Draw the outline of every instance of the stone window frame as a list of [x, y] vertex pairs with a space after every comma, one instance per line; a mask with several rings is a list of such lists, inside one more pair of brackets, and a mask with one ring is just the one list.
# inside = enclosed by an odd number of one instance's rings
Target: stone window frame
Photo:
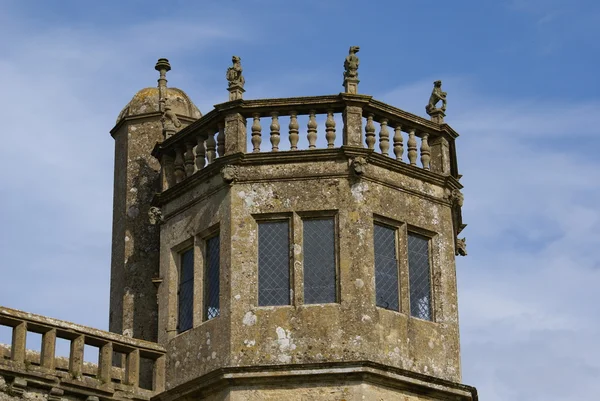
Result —
[[[408, 301], [406, 314], [411, 318], [426, 322], [436, 323], [436, 317], [437, 304], [436, 300], [439, 294], [436, 294], [434, 279], [435, 272], [438, 271], [437, 258], [434, 257], [434, 242], [438, 239], [438, 234], [429, 230], [417, 226], [406, 224], [405, 243], [406, 255], [405, 259], [406, 263], [407, 283], [407, 297]], [[429, 272], [430, 314], [431, 320], [423, 319], [418, 317], [412, 316], [410, 309], [410, 280], [408, 262], [408, 238], [409, 232], [427, 239], [428, 241], [429, 267]]]
[[[296, 287], [297, 279], [295, 274], [293, 245], [295, 242], [295, 213], [291, 212], [284, 212], [280, 213], [266, 213], [252, 214], [256, 228], [256, 234], [257, 232], [255, 247], [256, 245], [256, 286], [255, 291], [256, 299], [256, 307], [266, 309], [291, 307], [296, 305], [295, 298], [297, 291]], [[260, 223], [277, 222], [282, 222], [285, 221], [288, 223], [289, 254], [288, 252], [289, 260], [289, 286], [290, 290], [289, 299], [289, 304], [285, 305], [259, 305], [259, 253], [258, 232]]]
[[[197, 251], [194, 242], [194, 238], [192, 237], [171, 248], [171, 258], [173, 262], [173, 271], [175, 279], [174, 282], [175, 294], [174, 298], [175, 316], [175, 327], [174, 327], [176, 335], [179, 335], [184, 333], [195, 327], [195, 299], [197, 284], [197, 279], [196, 275], [197, 271], [196, 266], [196, 258], [195, 256]], [[193, 261], [194, 267], [193, 289], [192, 310], [192, 326], [190, 329], [183, 331], [179, 331], [179, 310], [180, 306], [179, 299], [179, 294], [181, 271], [181, 258], [184, 252], [189, 251], [188, 250], [193, 249], [194, 255]]]
[[[195, 283], [197, 290], [194, 294], [195, 305], [199, 306], [194, 314], [194, 328], [203, 324], [203, 323], [217, 319], [222, 315], [220, 314], [210, 320], [206, 319], [205, 312], [206, 297], [205, 288], [206, 283], [205, 280], [207, 264], [207, 241], [215, 236], [219, 236], [219, 246], [220, 250], [219, 255], [221, 258], [222, 254], [221, 250], [222, 242], [220, 224], [216, 223], [208, 228], [201, 231], [195, 235], [195, 244], [196, 254], [200, 256], [195, 259], [195, 273], [197, 278]], [[220, 271], [219, 278], [219, 307], [221, 310], [222, 301], [221, 297], [222, 293], [222, 263], [219, 259], [219, 267]]]
[[[341, 304], [340, 253], [339, 210], [317, 210], [315, 211], [299, 211], [294, 213], [295, 219], [293, 240], [291, 246], [294, 250], [299, 249], [300, 253], [293, 252], [293, 256], [295, 275], [297, 278], [297, 284], [295, 287], [295, 295], [296, 305], [301, 305], [305, 307], [318, 306], [329, 304]], [[334, 252], [335, 274], [335, 290], [336, 294], [334, 302], [326, 303], [314, 303], [308, 304], [304, 302], [304, 262], [303, 258], [304, 254], [304, 221], [309, 220], [317, 220], [319, 219], [333, 219], [334, 229]]]
[[[339, 210], [334, 210], [328, 209], [326, 210], [298, 211], [275, 213], [262, 213], [252, 214], [257, 231], [256, 254], [256, 308], [263, 309], [294, 307], [300, 306], [305, 307], [309, 307], [325, 305], [321, 303], [309, 304], [304, 304], [304, 282], [303, 249], [303, 221], [309, 219], [330, 218], [334, 218], [334, 242], [336, 273], [336, 302], [327, 304], [341, 304], [340, 251]], [[287, 221], [289, 226], [290, 272], [290, 304], [286, 305], [258, 305], [258, 271], [259, 267], [258, 262], [258, 224], [264, 222], [275, 222], [278, 221]]]
[[[436, 322], [436, 295], [434, 285], [434, 272], [437, 268], [437, 260], [434, 256], [434, 242], [439, 234], [432, 231], [381, 215], [373, 214], [373, 231], [375, 223], [395, 230], [396, 234], [396, 251], [398, 262], [399, 305], [399, 311], [377, 307], [382, 310], [387, 310], [393, 313], [400, 313], [410, 318], [426, 322]], [[410, 281], [408, 259], [408, 238], [409, 232], [429, 239], [429, 259], [431, 320], [425, 320], [411, 315], [410, 306]], [[375, 281], [375, 263], [374, 246], [373, 249], [373, 280]], [[376, 293], [375, 282], [373, 283], [374, 293], [373, 300], [373, 304], [376, 305]]]

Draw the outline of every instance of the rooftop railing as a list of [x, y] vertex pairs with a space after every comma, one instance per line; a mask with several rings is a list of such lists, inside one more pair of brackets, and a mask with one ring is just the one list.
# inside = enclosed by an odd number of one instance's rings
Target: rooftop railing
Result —
[[[81, 387], [100, 390], [104, 394], [118, 391], [135, 393], [145, 399], [165, 389], [165, 350], [157, 344], [50, 318], [3, 307], [0, 307], [0, 326], [8, 326], [12, 332], [12, 338], [9, 349], [0, 349], [0, 372], [17, 377], [24, 375], [32, 377], [54, 377], [58, 383], [65, 383]], [[140, 387], [140, 360], [153, 364], [152, 382], [148, 389]], [[27, 351], [27, 341], [28, 333], [38, 333], [41, 337], [41, 351], [37, 353]], [[63, 339], [70, 343], [68, 359], [56, 357], [57, 339]], [[97, 364], [84, 363], [84, 348], [97, 349]]]
[[441, 175], [458, 177], [454, 139], [459, 135], [445, 123], [438, 123], [409, 113], [374, 99], [370, 96], [345, 93], [336, 95], [248, 100], [238, 99], [216, 105], [212, 111], [155, 147], [153, 154], [161, 163], [163, 174], [163, 191], [187, 179], [213, 163], [220, 157], [236, 153], [249, 153], [311, 150], [319, 148], [331, 149], [345, 147], [363, 148], [390, 158], [399, 163]]

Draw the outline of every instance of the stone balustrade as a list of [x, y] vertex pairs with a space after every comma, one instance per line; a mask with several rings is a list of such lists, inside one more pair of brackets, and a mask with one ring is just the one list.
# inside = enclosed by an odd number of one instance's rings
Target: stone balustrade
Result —
[[219, 158], [233, 154], [290, 151], [308, 151], [320, 148], [333, 149], [343, 147], [364, 148], [413, 167], [429, 171], [434, 174], [458, 176], [454, 146], [454, 139], [459, 135], [446, 124], [439, 124], [375, 100], [371, 96], [343, 93], [336, 95], [289, 98], [245, 100], [239, 99], [220, 104], [197, 121], [155, 147], [153, 155], [160, 160], [163, 172], [163, 189], [168, 189], [212, 164]]
[[[27, 386], [28, 381], [36, 383], [36, 387], [45, 386], [60, 392], [66, 391], [80, 392], [83, 388], [85, 394], [103, 397], [121, 398], [114, 394], [130, 394], [126, 398], [148, 399], [165, 388], [165, 350], [157, 344], [42, 316], [32, 314], [0, 306], [0, 326], [8, 326], [12, 331], [12, 340], [9, 347], [0, 347], [0, 376], [13, 378], [14, 392], [18, 392], [18, 387]], [[27, 332], [41, 334], [41, 352], [32, 352], [27, 350]], [[67, 340], [71, 345], [68, 359], [55, 356], [57, 339]], [[96, 348], [98, 352], [98, 364], [84, 362], [84, 349], [92, 349]], [[140, 366], [152, 367], [152, 376], [145, 385], [140, 384]]]

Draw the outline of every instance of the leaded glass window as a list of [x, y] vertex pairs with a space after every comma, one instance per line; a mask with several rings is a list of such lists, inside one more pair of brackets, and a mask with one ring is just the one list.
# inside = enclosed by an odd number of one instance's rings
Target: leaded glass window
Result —
[[180, 254], [179, 282], [178, 295], [178, 324], [177, 329], [179, 333], [183, 332], [192, 328], [193, 324], [193, 318], [194, 266], [194, 255], [193, 248], [185, 251]]
[[209, 320], [216, 317], [220, 314], [219, 296], [220, 292], [219, 276], [220, 274], [220, 240], [218, 235], [211, 238], [206, 241], [206, 253], [204, 289], [204, 316], [206, 320]]
[[375, 276], [376, 292], [376, 305], [383, 308], [398, 311], [399, 309], [398, 263], [397, 257], [396, 238], [396, 229], [376, 224], [374, 224], [374, 231]]
[[259, 306], [283, 305], [290, 305], [290, 258], [289, 221], [258, 222], [258, 302]]
[[411, 316], [426, 320], [432, 320], [431, 303], [431, 285], [430, 268], [429, 245], [429, 239], [418, 234], [408, 233], [408, 253], [409, 275], [410, 297], [410, 306]]
[[333, 217], [326, 219], [312, 219], [303, 221], [304, 279], [304, 304], [325, 303], [331, 303], [336, 302], [336, 273], [335, 254], [334, 221]]

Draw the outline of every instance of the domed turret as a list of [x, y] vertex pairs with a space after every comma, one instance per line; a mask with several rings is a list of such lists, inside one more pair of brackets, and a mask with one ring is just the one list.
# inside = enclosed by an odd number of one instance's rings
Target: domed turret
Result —
[[[120, 113], [116, 121], [117, 125], [124, 117], [135, 116], [148, 113], [160, 112], [160, 91], [158, 87], [148, 87], [138, 91]], [[201, 112], [194, 104], [188, 96], [183, 90], [176, 88], [165, 88], [167, 98], [172, 111], [177, 115], [197, 119], [202, 116]]]
[[151, 221], [148, 214], [153, 197], [160, 188], [160, 164], [150, 155], [153, 147], [201, 117], [201, 113], [184, 91], [180, 89], [167, 87], [166, 73], [172, 68], [167, 59], [159, 59], [155, 67], [160, 74], [157, 87], [141, 89], [122, 110], [111, 133], [115, 141], [115, 160], [113, 226], [111, 275], [110, 331], [150, 341], [157, 341], [157, 315], [156, 288], [152, 281], [158, 277], [159, 230]]

